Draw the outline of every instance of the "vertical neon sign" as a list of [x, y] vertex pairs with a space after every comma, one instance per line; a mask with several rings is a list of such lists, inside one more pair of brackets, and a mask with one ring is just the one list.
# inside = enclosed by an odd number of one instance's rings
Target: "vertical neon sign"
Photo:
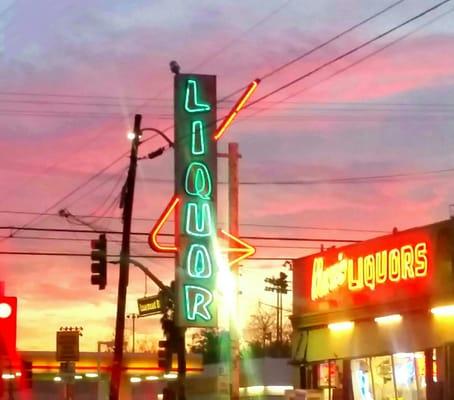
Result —
[[177, 319], [178, 325], [184, 327], [217, 327], [217, 314], [214, 294], [216, 269], [216, 211], [217, 145], [213, 137], [216, 127], [216, 77], [208, 75], [180, 74], [175, 76], [174, 87], [175, 111], [175, 193], [179, 201], [176, 211], [176, 221], [175, 230], [177, 254], [176, 259]]

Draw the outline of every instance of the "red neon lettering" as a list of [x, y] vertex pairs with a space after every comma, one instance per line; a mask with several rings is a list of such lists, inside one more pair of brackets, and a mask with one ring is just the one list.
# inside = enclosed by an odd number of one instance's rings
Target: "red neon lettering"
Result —
[[240, 255], [234, 259], [229, 261], [229, 267], [240, 261], [255, 254], [256, 250], [255, 248], [237, 237], [222, 229], [221, 228], [220, 232], [233, 241], [237, 243], [243, 247], [230, 247], [225, 250], [229, 253], [240, 253]]
[[173, 211], [179, 202], [181, 198], [174, 196], [169, 203], [160, 218], [156, 222], [151, 230], [148, 238], [148, 242], [150, 246], [154, 251], [159, 252], [177, 252], [177, 247], [174, 245], [166, 245], [158, 243], [157, 237], [162, 227], [168, 219], [170, 215]]
[[357, 258], [356, 262], [352, 259], [343, 258], [343, 253], [338, 254], [339, 261], [324, 268], [324, 257], [316, 257], [313, 261], [311, 295], [311, 299], [314, 301], [326, 296], [330, 293], [342, 286], [346, 286], [349, 291], [356, 292], [368, 288], [373, 291], [380, 285], [390, 282], [398, 283], [402, 280], [411, 280], [426, 277], [428, 270], [427, 244], [423, 242], [412, 245], [405, 245], [400, 248], [394, 248], [390, 250], [385, 250]]
[[219, 140], [226, 130], [231, 124], [237, 115], [239, 111], [243, 108], [245, 104], [252, 95], [255, 90], [260, 82], [260, 79], [256, 79], [249, 84], [246, 90], [226, 117], [216, 131], [213, 137], [215, 141]]

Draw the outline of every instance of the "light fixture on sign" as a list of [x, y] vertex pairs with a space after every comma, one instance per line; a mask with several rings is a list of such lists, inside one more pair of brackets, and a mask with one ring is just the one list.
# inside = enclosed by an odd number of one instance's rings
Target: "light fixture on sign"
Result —
[[131, 383], [139, 383], [143, 380], [139, 377], [131, 377], [130, 380]]
[[454, 305], [449, 305], [445, 306], [435, 307], [431, 309], [432, 314], [433, 314], [436, 316], [446, 316], [446, 317], [450, 316], [454, 316]]
[[342, 331], [349, 330], [353, 329], [354, 325], [354, 322], [350, 321], [344, 321], [342, 322], [332, 323], [328, 324], [328, 329], [334, 331]]
[[383, 317], [378, 317], [374, 318], [374, 321], [378, 324], [384, 324], [382, 325], [389, 324], [397, 323], [401, 321], [402, 321], [402, 316], [399, 314], [390, 314], [392, 315], [381, 316]]
[[160, 379], [156, 376], [147, 376], [145, 379], [145, 380], [150, 381], [155, 381]]
[[177, 374], [175, 373], [168, 373], [166, 374], [165, 374], [162, 376], [166, 379], [175, 379], [177, 378]]

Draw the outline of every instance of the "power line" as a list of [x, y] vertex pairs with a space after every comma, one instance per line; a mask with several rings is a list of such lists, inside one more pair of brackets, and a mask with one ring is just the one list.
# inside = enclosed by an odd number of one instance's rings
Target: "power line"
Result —
[[[264, 236], [241, 235], [241, 239], [258, 240], [283, 241], [303, 241], [348, 243], [361, 242], [361, 240], [353, 239], [322, 238], [308, 238]], [[31, 231], [53, 232], [86, 233], [95, 233], [118, 234], [122, 234], [121, 231], [92, 229], [91, 230], [60, 228], [47, 228], [25, 227], [20, 230]], [[0, 226], [0, 230], [16, 230], [20, 227], [12, 226]], [[149, 232], [131, 232], [131, 235], [145, 236], [149, 236]], [[174, 237], [174, 234], [167, 233], [163, 233], [159, 236], [168, 237]]]
[[246, 185], [315, 185], [323, 183], [349, 184], [362, 183], [381, 182], [391, 180], [398, 180], [404, 178], [411, 178], [434, 175], [437, 174], [454, 173], [454, 168], [422, 172], [396, 174], [382, 175], [355, 177], [337, 178], [314, 180], [299, 180], [277, 181], [244, 181], [239, 184]]
[[[88, 95], [61, 93], [50, 93], [7, 91], [1, 91], [0, 96], [20, 96], [60, 98], [91, 99], [98, 99], [142, 101], [146, 102], [139, 107], [146, 107], [146, 103], [151, 101], [165, 101], [169, 100], [156, 97], [146, 97], [124, 96], [121, 97], [108, 95]], [[319, 50], [356, 29], [361, 26], [374, 19], [405, 1], [406, 0], [399, 0], [341, 32], [319, 45], [276, 68], [270, 71], [261, 77], [262, 80], [272, 76], [298, 61]], [[243, 31], [242, 36], [254, 29], [259, 25], [288, 5], [289, 0], [266, 16], [244, 32]], [[219, 100], [222, 102], [235, 95], [241, 92], [246, 87], [242, 87]], [[216, 53], [195, 66], [199, 67], [221, 52], [218, 48]], [[236, 41], [231, 41], [220, 49], [223, 51], [230, 47]], [[100, 104], [103, 106], [106, 104]]]
[[[14, 236], [14, 234], [21, 230], [24, 230], [24, 228], [28, 227], [32, 224], [40, 219], [43, 215], [43, 213], [46, 213], [59, 204], [64, 201], [76, 192], [81, 188], [89, 183], [95, 179], [110, 168], [124, 157], [126, 156], [124, 152], [120, 157], [117, 158], [88, 179], [82, 183], [58, 200], [44, 210], [44, 212], [32, 219], [21, 227], [16, 227], [14, 232], [12, 232], [10, 236]], [[1, 239], [0, 242], [1, 242], [7, 239]]]
[[[44, 252], [22, 251], [0, 251], [0, 254], [7, 255], [14, 255], [37, 256], [68, 256], [79, 257], [91, 257], [91, 253], [60, 252]], [[246, 260], [249, 261], [285, 261], [289, 259], [289, 257], [253, 257]], [[176, 257], [172, 256], [148, 255], [134, 254], [136, 255], [131, 255], [131, 258], [136, 258], [159, 259], [173, 259]], [[119, 257], [119, 255], [112, 255], [110, 254], [106, 257]]]
[[403, 22], [368, 40], [348, 51], [328, 61], [308, 72], [275, 89], [253, 101], [244, 106], [244, 109], [249, 108], [258, 103], [291, 86], [331, 65], [352, 54], [353, 54], [367, 46], [412, 22], [437, 9], [452, 0], [443, 0], [443, 1], [406, 20]]
[[398, 5], [404, 2], [406, 0], [399, 0], [386, 7], [378, 12], [354, 25], [338, 34], [329, 39], [321, 44], [317, 46], [297, 57], [291, 60], [279, 67], [269, 72], [261, 77], [262, 81], [263, 80], [270, 77], [308, 56], [313, 53], [325, 47], [345, 35], [349, 33], [370, 21], [385, 13]]
[[[83, 187], [85, 186], [109, 169], [123, 158], [129, 154], [129, 151], [126, 151], [117, 158], [110, 163], [99, 171], [90, 177], [90, 178], [83, 182], [74, 189], [62, 197], [50, 206], [44, 210], [44, 212], [39, 215], [32, 219], [21, 227], [18, 227], [16, 231], [11, 233], [10, 238], [16, 233], [24, 228], [29, 226], [40, 219], [44, 215], [43, 213], [47, 213], [53, 208], [64, 201], [75, 193]], [[148, 138], [143, 140], [141, 143], [142, 144], [152, 139], [159, 134], [155, 134]], [[4, 241], [8, 239], [1, 239], [0, 242]]]
[[[286, 229], [315, 230], [338, 231], [356, 232], [367, 233], [388, 233], [388, 231], [380, 230], [360, 229], [337, 227], [304, 226], [288, 225], [265, 224], [253, 223], [239, 223], [240, 226], [277, 228]], [[38, 212], [25, 211], [7, 210], [0, 210], [0, 214], [35, 215], [41, 215], [59, 217], [59, 215], [52, 213], [47, 213], [43, 214]], [[157, 218], [153, 218], [136, 217], [132, 220], [137, 221], [152, 222], [157, 221]], [[111, 219], [120, 220], [122, 216], [109, 216], [105, 215], [99, 219]], [[73, 216], [80, 218], [90, 218], [92, 215], [82, 215], [78, 214]], [[169, 222], [175, 222], [169, 219], [168, 223]]]
[[[334, 184], [344, 184], [367, 183], [401, 181], [407, 179], [412, 179], [420, 177], [424, 177], [427, 178], [433, 175], [446, 174], [454, 173], [454, 168], [447, 168], [445, 169], [395, 174], [350, 177], [332, 178], [300, 180], [274, 180], [266, 181], [244, 180], [238, 183], [241, 185], [251, 186], [270, 185], [307, 185]], [[173, 183], [173, 180], [169, 179], [153, 178], [149, 178], [145, 180], [156, 183]], [[218, 182], [221, 184], [227, 184], [227, 182]]]
[[[88, 239], [86, 238], [71, 238], [52, 236], [48, 237], [40, 236], [16, 236], [10, 239], [17, 240], [28, 240], [51, 241], [74, 242], [82, 242], [86, 243]], [[320, 246], [293, 246], [271, 245], [265, 245], [261, 244], [253, 246], [258, 248], [281, 249], [302, 249], [315, 250], [320, 249]], [[132, 240], [131, 243], [138, 244], [144, 244], [148, 245], [148, 241], [144, 240]], [[121, 240], [109, 239], [109, 243], [121, 243]], [[0, 236], [0, 238], [10, 238], [7, 236]]]
[[[347, 52], [342, 55], [337, 57], [322, 65], [308, 73], [303, 75], [273, 91], [248, 104], [245, 108], [248, 108], [257, 103], [288, 87], [301, 80], [308, 76], [309, 76], [331, 64], [353, 53], [384, 36], [394, 31], [416, 19], [434, 10], [442, 5], [446, 3], [451, 0], [445, 0], [440, 3], [413, 17], [393, 28], [385, 32]], [[58, 201], [53, 205], [44, 211], [47, 212], [80, 188], [80, 186], [73, 191], [68, 195], [61, 200]], [[27, 226], [36, 221], [34, 220], [23, 226]], [[170, 129], [172, 127], [169, 127], [164, 130], [164, 132]], [[146, 138], [142, 143], [148, 140], [150, 140]], [[124, 157], [124, 153], [121, 157]], [[113, 165], [117, 161], [114, 161]]]
[[[453, 12], [454, 8], [451, 9], [428, 21], [415, 29], [400, 37], [383, 46], [363, 57], [345, 67], [338, 70], [317, 82], [282, 99], [282, 102], [286, 103], [290, 99], [327, 81], [334, 77], [339, 75], [369, 59], [387, 49], [398, 43], [424, 28]], [[451, 111], [448, 107], [452, 107], [452, 104], [446, 104], [444, 105], [435, 103], [420, 103], [419, 107], [441, 107], [443, 111], [451, 112]], [[403, 103], [398, 103], [396, 104], [389, 104], [393, 106], [402, 106], [407, 107], [411, 105]], [[430, 110], [420, 110], [425, 112]], [[400, 112], [403, 110], [394, 110]], [[379, 103], [373, 103], [378, 105]]]
[[215, 52], [210, 55], [194, 66], [193, 65], [192, 70], [196, 70], [207, 63], [220, 55], [237, 43], [239, 40], [262, 24], [288, 6], [292, 0], [287, 0], [282, 4], [275, 9], [274, 9], [269, 13], [246, 30], [242, 32], [229, 42], [223, 46], [217, 48]]
[[[406, 0], [400, 0], [396, 2], [376, 13], [343, 31], [324, 42], [317, 46], [316, 46], [297, 57], [270, 71], [264, 75], [259, 79], [263, 80], [272, 76], [293, 64], [301, 60], [315, 52], [327, 46], [338, 39], [370, 21], [376, 18], [384, 13], [400, 4]], [[245, 87], [241, 87], [241, 88], [235, 91], [224, 97], [223, 97], [221, 101], [231, 97], [239, 93], [245, 89]]]

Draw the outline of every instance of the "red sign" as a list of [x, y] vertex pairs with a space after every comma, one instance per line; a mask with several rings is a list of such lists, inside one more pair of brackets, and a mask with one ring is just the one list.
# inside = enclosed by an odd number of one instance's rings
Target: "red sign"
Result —
[[294, 277], [295, 315], [306, 313], [332, 311], [370, 305], [387, 303], [429, 295], [442, 290], [443, 280], [451, 275], [450, 268], [446, 268], [448, 250], [447, 245], [452, 221], [444, 222], [400, 232], [340, 248], [333, 248], [295, 261]]

